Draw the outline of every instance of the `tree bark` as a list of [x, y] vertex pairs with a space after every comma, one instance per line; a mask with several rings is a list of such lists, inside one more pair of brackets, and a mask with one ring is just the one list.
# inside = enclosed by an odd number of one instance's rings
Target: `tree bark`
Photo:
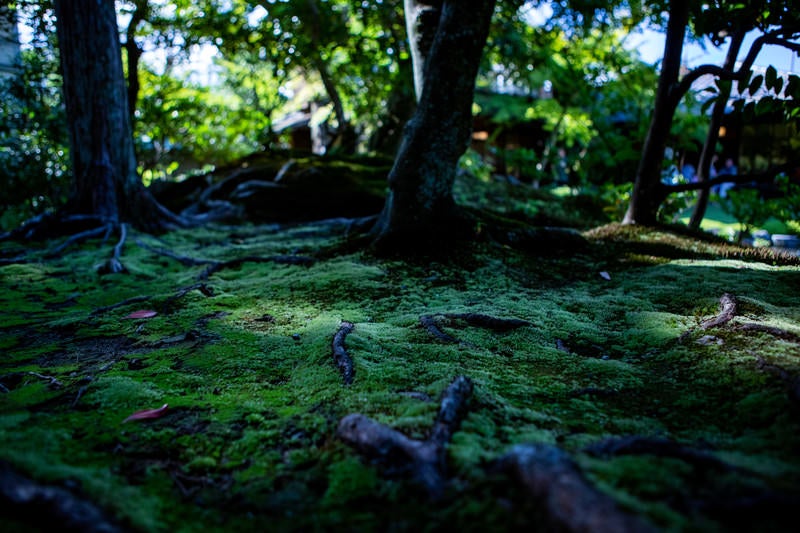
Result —
[[425, 77], [425, 65], [438, 27], [442, 6], [442, 0], [404, 0], [404, 6], [406, 25], [412, 62], [414, 86], [417, 101], [421, 99]]
[[675, 111], [681, 95], [677, 90], [683, 45], [689, 14], [689, 0], [672, 0], [670, 4], [668, 24], [663, 57], [653, 114], [637, 170], [631, 202], [622, 223], [650, 225], [657, 223], [657, 212], [664, 195], [664, 186], [660, 180], [663, 158]]
[[73, 185], [66, 212], [97, 215], [107, 223], [129, 222], [146, 231], [157, 231], [180, 225], [180, 220], [158, 204], [143, 185], [137, 173], [128, 105], [128, 96], [122, 67], [121, 50], [116, 21], [115, 7], [113, 0], [56, 0], [54, 4], [63, 78], [63, 89], [68, 125], [73, 166]]
[[470, 143], [475, 79], [488, 33], [495, 0], [444, 0], [435, 36], [426, 62], [424, 86], [416, 112], [405, 128], [403, 140], [389, 177], [389, 192], [384, 208], [372, 233], [378, 245], [394, 241], [412, 242], [420, 238], [427, 239], [434, 233], [446, 231], [446, 222], [454, 219], [455, 205], [452, 194], [457, 162]]

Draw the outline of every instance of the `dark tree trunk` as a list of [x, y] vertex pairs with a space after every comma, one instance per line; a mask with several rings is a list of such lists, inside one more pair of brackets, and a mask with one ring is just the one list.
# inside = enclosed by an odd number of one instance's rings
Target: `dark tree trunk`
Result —
[[412, 61], [414, 85], [417, 102], [421, 99], [425, 77], [425, 66], [437, 29], [441, 14], [442, 0], [404, 0], [404, 7], [407, 31]]
[[468, 146], [471, 134], [474, 85], [484, 45], [487, 37], [495, 0], [445, 0], [442, 5], [437, 31], [426, 62], [424, 88], [415, 114], [406, 126], [402, 143], [389, 176], [389, 193], [382, 213], [372, 232], [378, 244], [396, 240], [413, 241], [421, 237], [425, 239], [438, 231], [446, 231], [447, 222], [454, 218], [455, 206], [452, 194], [457, 162]]
[[137, 173], [129, 115], [128, 98], [123, 72], [115, 9], [113, 0], [56, 0], [54, 4], [63, 78], [63, 90], [68, 122], [73, 170], [73, 186], [66, 212], [98, 216], [109, 223], [129, 222], [147, 231], [158, 231], [178, 224], [178, 219], [158, 205], [143, 185]]
[[665, 187], [660, 180], [664, 154], [674, 115], [680, 96], [677, 89], [684, 38], [688, 22], [689, 8], [689, 0], [672, 0], [670, 4], [666, 39], [653, 114], [637, 170], [631, 201], [623, 223], [650, 225], [657, 223], [657, 211], [665, 196]]
[[[721, 89], [712, 109], [712, 113], [706, 139], [702, 149], [698, 167], [697, 179], [702, 183], [711, 177], [711, 167], [713, 158], [719, 138], [719, 132], [728, 99], [730, 95], [730, 89]], [[711, 190], [707, 188], [699, 190], [697, 201], [690, 220], [689, 227], [699, 229], [705, 214]], [[724, 61], [723, 68], [732, 72], [746, 33], [742, 28], [732, 36], [730, 45]]]

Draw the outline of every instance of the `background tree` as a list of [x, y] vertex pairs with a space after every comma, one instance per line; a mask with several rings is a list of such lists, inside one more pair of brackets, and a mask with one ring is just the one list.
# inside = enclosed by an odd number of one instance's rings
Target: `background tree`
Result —
[[[800, 47], [796, 40], [800, 34], [800, 26], [795, 10], [788, 3], [779, 1], [771, 3], [767, 0], [747, 5], [737, 2], [721, 2], [712, 9], [707, 4], [697, 5], [684, 0], [672, 0], [669, 5], [669, 19], [655, 107], [637, 172], [630, 204], [624, 219], [624, 223], [653, 224], [657, 221], [657, 209], [668, 195], [691, 190], [707, 189], [714, 184], [726, 181], [749, 181], [753, 178], [720, 178], [713, 181], [669, 186], [660, 182], [661, 163], [675, 112], [680, 101], [689, 91], [693, 83], [703, 75], [710, 74], [728, 83], [735, 82], [745, 85], [750, 81], [752, 64], [765, 44], [774, 44], [798, 51]], [[692, 20], [699, 20], [699, 14], [708, 15], [708, 11], [716, 22], [713, 27], [718, 28], [720, 21], [727, 27], [723, 35], [735, 35], [744, 23], [739, 20], [756, 21], [755, 26], [764, 31], [753, 43], [747, 55], [738, 69], [708, 64], [697, 67], [679, 79], [681, 54], [690, 14], [694, 13]], [[713, 140], [713, 133], [708, 140]]]

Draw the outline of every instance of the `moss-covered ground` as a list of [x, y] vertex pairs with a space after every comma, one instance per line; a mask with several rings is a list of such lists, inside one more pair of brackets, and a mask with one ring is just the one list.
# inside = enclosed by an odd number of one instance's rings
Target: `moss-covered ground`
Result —
[[[537, 511], [511, 481], [491, 472], [491, 463], [514, 444], [534, 442], [556, 445], [570, 453], [596, 487], [658, 528], [678, 531], [791, 530], [797, 521], [782, 514], [800, 499], [800, 412], [787, 391], [788, 381], [759, 367], [756, 357], [794, 377], [800, 374], [800, 346], [790, 338], [736, 328], [737, 323], [754, 322], [800, 335], [800, 267], [664, 231], [606, 226], [584, 233], [591, 245], [580, 253], [557, 257], [480, 241], [434, 258], [377, 258], [361, 250], [329, 255], [309, 266], [254, 262], [218, 271], [197, 287], [201, 266], [187, 266], [129, 242], [122, 258], [130, 273], [99, 276], [95, 269], [110, 250], [95, 241], [70, 250], [62, 257], [0, 267], [0, 458], [39, 483], [63, 487], [97, 504], [123, 527], [137, 531], [346, 530], [535, 530]], [[447, 487], [444, 497], [432, 503], [413, 480], [370, 463], [336, 437], [338, 420], [355, 411], [422, 439], [437, 414], [439, 395], [457, 374], [471, 377], [475, 390], [466, 417], [447, 448]], [[223, 260], [244, 256], [309, 255], [336, 245], [340, 236], [328, 226], [200, 228], [161, 236], [135, 235], [145, 243], [190, 257]], [[732, 467], [723, 471], [676, 458], [647, 454], [595, 457], [584, 448], [604, 439], [629, 435], [665, 438], [711, 455]], [[420, 315], [464, 312], [525, 319], [532, 324], [503, 334], [473, 327], [447, 328], [462, 344], [443, 344], [418, 325]], [[331, 355], [331, 340], [343, 319], [356, 325], [345, 342], [355, 364], [355, 380], [346, 387]], [[738, 316], [729, 324], [704, 331], [698, 326], [718, 313], [720, 296], [727, 291], [739, 300]], [[122, 422], [133, 412], [169, 405], [162, 417]], [[24, 517], [4, 522], [3, 530], [28, 530]], [[156, 310], [153, 318], [126, 318], [132, 311]]]

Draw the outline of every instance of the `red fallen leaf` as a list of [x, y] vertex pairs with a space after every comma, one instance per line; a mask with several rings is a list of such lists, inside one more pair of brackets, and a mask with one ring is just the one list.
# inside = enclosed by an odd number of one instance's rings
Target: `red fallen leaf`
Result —
[[123, 421], [123, 423], [133, 420], [155, 419], [159, 418], [165, 414], [168, 408], [168, 404], [164, 404], [161, 408], [155, 409], [138, 411], [132, 414]]
[[155, 311], [151, 310], [140, 310], [133, 312], [122, 318], [129, 319], [136, 319], [151, 318], [159, 314]]

